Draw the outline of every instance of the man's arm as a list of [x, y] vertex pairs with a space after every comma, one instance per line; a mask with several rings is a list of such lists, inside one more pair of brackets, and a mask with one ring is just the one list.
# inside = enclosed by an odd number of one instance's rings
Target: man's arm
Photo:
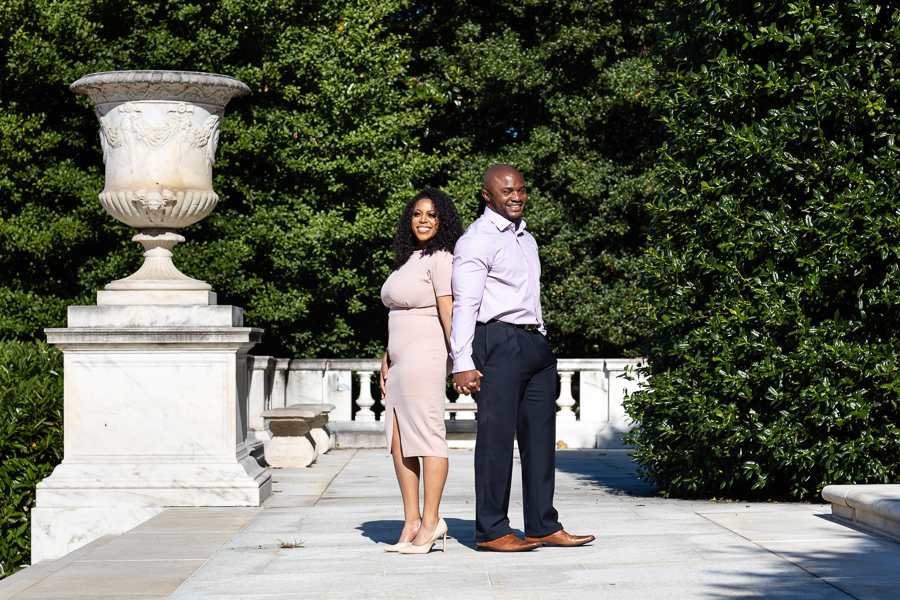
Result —
[[[453, 360], [454, 383], [458, 392], [467, 394], [480, 388], [480, 373], [476, 370], [472, 357], [472, 345], [478, 313], [483, 298], [488, 272], [488, 264], [473, 236], [464, 236], [457, 241], [454, 256], [452, 278], [452, 288], [454, 296], [451, 335], [451, 356]], [[465, 385], [473, 384], [471, 388]]]

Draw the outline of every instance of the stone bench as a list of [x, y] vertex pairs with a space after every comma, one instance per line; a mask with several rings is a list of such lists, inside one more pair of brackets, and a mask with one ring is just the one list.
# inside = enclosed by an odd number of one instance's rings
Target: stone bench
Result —
[[265, 445], [265, 458], [269, 466], [276, 468], [294, 468], [305, 467], [313, 463], [319, 454], [323, 454], [329, 451], [333, 444], [333, 436], [327, 427], [328, 415], [335, 407], [330, 404], [297, 404], [287, 407], [270, 409], [261, 413], [272, 437]]
[[900, 538], [900, 484], [869, 484], [865, 485], [828, 485], [822, 491], [823, 498], [832, 505], [832, 513], [834, 517], [854, 523]]
[[273, 468], [301, 468], [306, 467], [313, 463], [318, 455], [314, 438], [310, 435], [311, 425], [320, 415], [318, 411], [287, 407], [273, 409], [262, 412], [262, 417], [266, 422], [272, 437], [265, 445], [264, 456], [269, 466]]
[[313, 411], [317, 413], [317, 417], [310, 423], [310, 434], [315, 442], [318, 454], [323, 454], [329, 451], [334, 445], [334, 436], [327, 426], [329, 419], [328, 414], [336, 407], [331, 404], [293, 404], [289, 408]]

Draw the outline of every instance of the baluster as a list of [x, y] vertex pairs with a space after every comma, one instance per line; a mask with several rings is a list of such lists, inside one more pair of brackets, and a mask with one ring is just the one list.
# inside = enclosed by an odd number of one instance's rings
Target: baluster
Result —
[[557, 400], [557, 404], [559, 408], [557, 415], [557, 420], [572, 421], [576, 420], [576, 415], [572, 408], [576, 402], [571, 392], [572, 379], [574, 374], [572, 371], [559, 371], [561, 386], [560, 395]]
[[376, 416], [372, 409], [376, 402], [371, 393], [371, 380], [373, 373], [369, 372], [359, 372], [360, 382], [360, 395], [357, 401], [359, 409], [355, 416], [356, 421], [376, 421]]

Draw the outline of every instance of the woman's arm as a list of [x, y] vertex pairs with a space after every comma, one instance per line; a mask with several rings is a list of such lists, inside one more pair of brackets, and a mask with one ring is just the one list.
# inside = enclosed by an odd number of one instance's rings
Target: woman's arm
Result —
[[386, 395], [386, 381], [388, 378], [390, 359], [387, 350], [382, 357], [382, 362], [379, 377], [379, 381], [381, 392], [381, 398], [384, 399]]
[[452, 323], [453, 303], [453, 297], [448, 295], [449, 296], [441, 296], [436, 298], [438, 311], [444, 331], [447, 345], [450, 349], [451, 323]]

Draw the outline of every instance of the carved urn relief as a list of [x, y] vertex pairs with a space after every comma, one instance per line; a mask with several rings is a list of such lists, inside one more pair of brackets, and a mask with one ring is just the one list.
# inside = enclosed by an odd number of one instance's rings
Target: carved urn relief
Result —
[[100, 137], [105, 167], [105, 186], [99, 197], [102, 207], [119, 221], [143, 230], [132, 239], [145, 247], [145, 262], [135, 274], [107, 285], [106, 290], [211, 290], [208, 284], [182, 274], [172, 263], [172, 247], [185, 239], [174, 230], [196, 223], [208, 215], [219, 201], [211, 186], [220, 123], [229, 99], [249, 93], [249, 87], [232, 77], [198, 72], [166, 71], [119, 71], [88, 74], [69, 86], [73, 92], [89, 96], [94, 103], [100, 126]]

